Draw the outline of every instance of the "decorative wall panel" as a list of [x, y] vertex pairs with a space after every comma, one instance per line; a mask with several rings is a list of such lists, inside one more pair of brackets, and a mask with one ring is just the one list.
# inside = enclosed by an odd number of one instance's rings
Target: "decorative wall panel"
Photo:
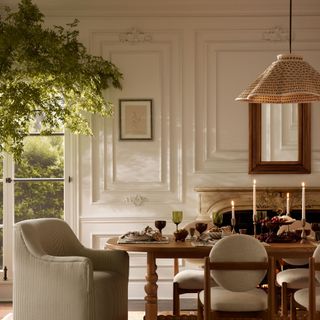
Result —
[[[180, 202], [182, 198], [182, 174], [181, 141], [182, 137], [181, 100], [181, 46], [179, 33], [147, 32], [137, 31], [132, 35], [133, 31], [123, 32], [92, 32], [91, 43], [92, 51], [109, 59], [117, 65], [123, 74], [123, 90], [119, 91], [114, 90], [110, 97], [115, 105], [115, 114], [113, 119], [104, 121], [97, 119], [93, 120], [96, 139], [92, 139], [92, 201], [99, 203], [119, 203], [132, 196], [129, 192], [136, 191], [138, 197], [144, 200], [138, 205], [143, 205], [147, 202], [155, 203], [159, 202], [163, 203]], [[152, 117], [153, 135], [153, 141], [119, 141], [119, 99], [152, 99], [153, 103]], [[141, 34], [148, 34], [142, 38]]]
[[[245, 29], [231, 30], [205, 30], [196, 32], [196, 91], [197, 111], [195, 117], [196, 128], [195, 133], [195, 171], [201, 173], [226, 172], [226, 166], [228, 172], [247, 172], [248, 146], [248, 107], [246, 103], [236, 102], [235, 99], [241, 91], [259, 75], [270, 63], [276, 59], [277, 54], [287, 51], [288, 44], [280, 38], [273, 41], [265, 38], [266, 31]], [[318, 36], [311, 32], [314, 36], [313, 41], [299, 41], [300, 34], [296, 33], [296, 42], [295, 47], [298, 53], [303, 54], [306, 60], [313, 59], [314, 55], [319, 56], [320, 46]], [[319, 69], [319, 61], [312, 65]]]

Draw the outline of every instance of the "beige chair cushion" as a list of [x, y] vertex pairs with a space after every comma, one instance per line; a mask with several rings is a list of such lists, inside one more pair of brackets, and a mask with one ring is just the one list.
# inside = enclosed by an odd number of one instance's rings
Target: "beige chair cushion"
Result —
[[[259, 289], [254, 289], [249, 291], [243, 292], [234, 292], [224, 289], [220, 287], [211, 287], [211, 310], [216, 311], [242, 312], [262, 311], [267, 309], [268, 305], [268, 296], [263, 290]], [[204, 291], [200, 291], [199, 298], [202, 304], [204, 304]]]
[[300, 289], [308, 287], [309, 275], [309, 269], [305, 268], [297, 268], [293, 269], [289, 269], [282, 271], [277, 274], [276, 279], [277, 283], [281, 286], [285, 281], [287, 283], [287, 287], [293, 289]]
[[[204, 288], [204, 271], [200, 269], [198, 270], [192, 269], [188, 269], [190, 270], [184, 270], [180, 272], [174, 277], [173, 282], [175, 282], [179, 284], [179, 288], [184, 289], [199, 289], [199, 290]], [[217, 285], [216, 284], [212, 278], [211, 280], [211, 286]]]
[[[299, 290], [294, 293], [294, 298], [297, 303], [308, 309], [309, 305], [309, 290], [308, 288], [304, 288]], [[318, 286], [316, 289], [316, 310], [319, 311], [320, 309], [320, 289]]]
[[[266, 251], [262, 243], [251, 236], [242, 234], [236, 234], [224, 238], [218, 241], [213, 247], [210, 253], [210, 258], [211, 262], [266, 262], [268, 258]], [[228, 290], [237, 292], [246, 291], [253, 289], [260, 283], [266, 274], [267, 270], [223, 270], [212, 270], [211, 274], [218, 285]]]

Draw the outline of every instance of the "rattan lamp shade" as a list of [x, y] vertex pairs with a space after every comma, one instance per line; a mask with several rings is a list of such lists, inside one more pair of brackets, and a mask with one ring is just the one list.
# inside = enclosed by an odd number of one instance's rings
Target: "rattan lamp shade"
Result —
[[255, 81], [236, 98], [237, 101], [244, 101], [252, 103], [306, 103], [314, 101], [320, 101], [320, 74], [308, 63], [303, 60], [301, 55], [286, 54], [284, 55], [278, 55], [277, 60], [270, 65]]

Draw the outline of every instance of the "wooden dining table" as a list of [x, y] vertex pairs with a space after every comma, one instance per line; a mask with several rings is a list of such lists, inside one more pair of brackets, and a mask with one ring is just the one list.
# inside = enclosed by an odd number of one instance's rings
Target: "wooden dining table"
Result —
[[[209, 255], [212, 246], [194, 246], [191, 241], [179, 242], [175, 242], [173, 238], [169, 237], [169, 243], [163, 243], [150, 242], [142, 243], [118, 243], [118, 237], [108, 239], [106, 245], [106, 249], [121, 250], [129, 252], [145, 252], [147, 255], [147, 266], [145, 292], [145, 320], [156, 320], [158, 313], [157, 284], [158, 276], [156, 270], [157, 269], [156, 260], [166, 258], [203, 258]], [[269, 257], [274, 261], [284, 258], [306, 258], [311, 257], [317, 245], [316, 241], [308, 240], [304, 243], [276, 243], [264, 244]], [[273, 319], [276, 312], [275, 276], [275, 264], [271, 269], [272, 271], [268, 278], [268, 286], [269, 320]]]

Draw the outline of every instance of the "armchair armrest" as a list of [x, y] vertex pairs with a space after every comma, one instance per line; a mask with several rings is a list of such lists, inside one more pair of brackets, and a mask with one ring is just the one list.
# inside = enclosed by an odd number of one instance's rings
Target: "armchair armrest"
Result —
[[129, 275], [129, 258], [128, 253], [124, 251], [112, 250], [97, 250], [86, 248], [84, 248], [84, 255], [89, 258], [92, 262], [93, 266], [93, 270], [100, 271], [108, 270], [111, 271], [122, 274], [127, 279]]

